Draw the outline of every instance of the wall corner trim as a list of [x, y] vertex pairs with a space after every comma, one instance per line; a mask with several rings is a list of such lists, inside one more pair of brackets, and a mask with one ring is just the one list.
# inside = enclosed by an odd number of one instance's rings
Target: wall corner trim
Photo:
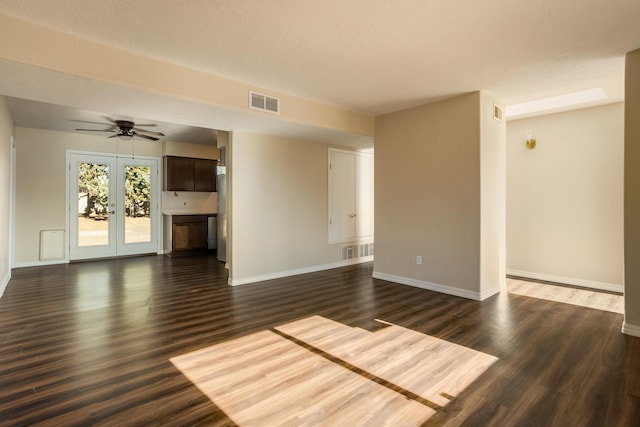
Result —
[[626, 335], [630, 335], [633, 337], [640, 337], [640, 326], [636, 325], [632, 325], [626, 322], [622, 322], [622, 333]]
[[481, 293], [433, 283], [405, 277], [374, 271], [373, 274], [373, 278], [384, 280], [391, 282], [412, 286], [428, 290], [479, 301], [481, 301], [499, 292], [499, 288]]
[[493, 288], [484, 290], [480, 292], [480, 299], [478, 300], [482, 301], [486, 300], [486, 299], [498, 294], [502, 291], [501, 290], [499, 286]]
[[15, 264], [15, 268], [35, 267], [40, 266], [52, 265], [63, 264], [67, 264], [71, 262], [67, 259], [63, 259], [65, 260], [45, 261], [36, 261], [20, 262], [16, 262]]
[[10, 270], [8, 269], [6, 274], [0, 280], [0, 298], [1, 298], [6, 288], [7, 287], [11, 277]]

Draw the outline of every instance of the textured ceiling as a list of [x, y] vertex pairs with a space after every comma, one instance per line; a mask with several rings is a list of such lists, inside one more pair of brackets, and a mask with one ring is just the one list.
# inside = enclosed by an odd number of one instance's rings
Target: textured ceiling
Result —
[[640, 47], [640, 0], [253, 0], [0, 0], [0, 12], [103, 43], [267, 88], [373, 115], [382, 114], [473, 90], [486, 90], [507, 104], [603, 86], [612, 101], [622, 100], [623, 93], [624, 53]]
[[[14, 122], [20, 126], [74, 133], [78, 128], [100, 130], [112, 128], [111, 123], [116, 120], [126, 120], [133, 121], [138, 129], [164, 133], [164, 137], [157, 136], [160, 141], [168, 140], [207, 145], [215, 145], [217, 140], [217, 131], [210, 129], [192, 126], [181, 125], [174, 123], [161, 122], [120, 115], [108, 115], [99, 112], [9, 97], [6, 97], [7, 103], [13, 116]], [[107, 137], [112, 136], [113, 132], [91, 132], [91, 134]]]

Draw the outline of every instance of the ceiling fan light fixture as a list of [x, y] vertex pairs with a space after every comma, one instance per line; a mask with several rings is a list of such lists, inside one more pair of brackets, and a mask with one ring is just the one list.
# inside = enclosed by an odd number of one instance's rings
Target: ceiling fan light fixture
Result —
[[[161, 137], [165, 137], [164, 133], [135, 128], [135, 123], [127, 120], [114, 120], [107, 118], [113, 125], [107, 129], [76, 129], [77, 131], [98, 132], [110, 132], [114, 134], [107, 138], [117, 138], [124, 141], [128, 141], [135, 137], [137, 137], [153, 141], [158, 141]], [[154, 124], [145, 124], [140, 126], [157, 126]], [[156, 135], [158, 136], [151, 136]]]

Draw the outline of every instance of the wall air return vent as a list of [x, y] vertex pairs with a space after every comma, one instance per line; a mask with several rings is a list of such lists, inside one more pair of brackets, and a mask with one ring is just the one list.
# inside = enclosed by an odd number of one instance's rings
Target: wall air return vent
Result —
[[343, 246], [341, 249], [341, 261], [344, 261], [359, 258], [368, 257], [374, 255], [374, 243], [367, 243], [365, 244], [353, 245]]
[[498, 105], [494, 104], [493, 111], [493, 115], [494, 119], [501, 121], [505, 120], [504, 119], [504, 111], [502, 107]]
[[249, 108], [268, 112], [278, 114], [280, 113], [280, 99], [278, 98], [262, 94], [256, 92], [250, 91], [249, 94]]
[[64, 230], [40, 230], [40, 261], [55, 260], [61, 260], [65, 258], [64, 241]]

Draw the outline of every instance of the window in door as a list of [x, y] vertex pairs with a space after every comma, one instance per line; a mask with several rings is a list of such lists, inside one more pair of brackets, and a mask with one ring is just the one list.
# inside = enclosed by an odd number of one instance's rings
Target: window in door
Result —
[[81, 161], [77, 163], [77, 244], [80, 248], [104, 246], [109, 245], [109, 216], [108, 212], [109, 206], [111, 163], [99, 161], [95, 162], [87, 162]]

